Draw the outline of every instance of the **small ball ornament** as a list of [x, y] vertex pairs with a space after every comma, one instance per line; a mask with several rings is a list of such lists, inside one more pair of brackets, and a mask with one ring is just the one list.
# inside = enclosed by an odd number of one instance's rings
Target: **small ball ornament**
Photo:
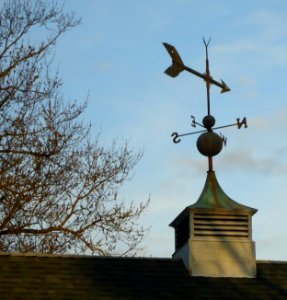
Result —
[[202, 121], [203, 124], [205, 128], [210, 129], [215, 125], [215, 119], [212, 115], [208, 115], [204, 117]]

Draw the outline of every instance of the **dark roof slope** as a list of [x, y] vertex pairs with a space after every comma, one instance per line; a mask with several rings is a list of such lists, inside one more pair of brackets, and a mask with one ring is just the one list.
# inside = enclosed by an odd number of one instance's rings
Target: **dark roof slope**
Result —
[[29, 255], [1, 254], [0, 259], [0, 299], [38, 299], [64, 299], [68, 300], [79, 299], [115, 299], [119, 300], [138, 299], [230, 299], [287, 299], [287, 262], [278, 263], [270, 262], [261, 262], [257, 264], [258, 275], [255, 279], [216, 278], [190, 277], [181, 261], [174, 261], [170, 259], [144, 258], [120, 258], [81, 256]]

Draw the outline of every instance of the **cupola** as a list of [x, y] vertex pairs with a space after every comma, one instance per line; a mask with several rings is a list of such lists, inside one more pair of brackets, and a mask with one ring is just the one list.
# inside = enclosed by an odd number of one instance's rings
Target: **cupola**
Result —
[[208, 171], [206, 181], [203, 190], [197, 202], [187, 207], [174, 219], [170, 225], [175, 229], [175, 251], [172, 258], [181, 258], [192, 276], [227, 277], [247, 277], [251, 278], [256, 276], [255, 244], [252, 239], [252, 217], [257, 210], [247, 206], [238, 203], [227, 196], [220, 186], [218, 182], [214, 171]]

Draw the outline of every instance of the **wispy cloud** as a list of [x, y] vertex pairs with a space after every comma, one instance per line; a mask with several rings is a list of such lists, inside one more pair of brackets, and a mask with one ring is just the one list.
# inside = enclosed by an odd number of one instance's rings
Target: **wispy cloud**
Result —
[[282, 40], [287, 37], [287, 22], [285, 10], [279, 11], [275, 11], [259, 10], [249, 14], [245, 21], [246, 25], [255, 26], [259, 27], [264, 35], [264, 37], [274, 41]]
[[[229, 171], [227, 172], [236, 171], [243, 171], [250, 174], [253, 173], [268, 175], [272, 175], [274, 176], [279, 175], [286, 174], [287, 170], [287, 164], [281, 161], [280, 157], [276, 156], [263, 157], [262, 156], [255, 155], [251, 149], [241, 148], [240, 150], [227, 153], [218, 157], [216, 162], [220, 167], [221, 172]], [[177, 160], [178, 165], [188, 170], [196, 175], [198, 174], [202, 174], [204, 169], [206, 169], [206, 159], [197, 160], [186, 157], [182, 157]], [[281, 151], [287, 151], [287, 147], [279, 150]]]
[[111, 71], [112, 67], [111, 64], [103, 62], [99, 62], [94, 65], [94, 70], [97, 72], [106, 72]]
[[220, 159], [219, 163], [222, 170], [243, 170], [247, 172], [260, 173], [258, 174], [270, 175], [274, 176], [279, 175], [286, 174], [287, 170], [287, 164], [280, 161], [280, 159], [276, 157], [271, 156], [267, 157], [260, 157], [255, 155], [249, 150], [245, 149], [237, 152], [229, 153], [225, 155]]
[[248, 64], [252, 65], [256, 64], [257, 72], [259, 71], [258, 67], [266, 68], [287, 67], [287, 57], [286, 53], [287, 47], [287, 20], [285, 10], [280, 11], [252, 10], [251, 12], [237, 16], [233, 24], [234, 29], [238, 37], [232, 41], [215, 45], [214, 50], [218, 57], [237, 57], [237, 60], [241, 58], [249, 57]]

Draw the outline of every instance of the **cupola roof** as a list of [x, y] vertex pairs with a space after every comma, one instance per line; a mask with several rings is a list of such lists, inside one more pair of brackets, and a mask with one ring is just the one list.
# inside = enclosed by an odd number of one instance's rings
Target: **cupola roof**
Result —
[[214, 171], [208, 171], [205, 184], [202, 192], [196, 203], [189, 206], [189, 208], [198, 208], [217, 209], [238, 210], [251, 212], [253, 216], [253, 214], [257, 212], [257, 209], [252, 208], [241, 204], [233, 200], [225, 193], [221, 187], [218, 182]]
[[257, 209], [241, 204], [235, 201], [228, 196], [223, 190], [217, 180], [216, 175], [214, 171], [208, 171], [205, 184], [200, 196], [197, 201], [193, 204], [185, 208], [170, 224], [170, 226], [175, 227], [184, 217], [188, 215], [190, 210], [195, 209], [202, 209], [221, 210], [237, 212], [244, 212], [253, 215], [257, 212]]

